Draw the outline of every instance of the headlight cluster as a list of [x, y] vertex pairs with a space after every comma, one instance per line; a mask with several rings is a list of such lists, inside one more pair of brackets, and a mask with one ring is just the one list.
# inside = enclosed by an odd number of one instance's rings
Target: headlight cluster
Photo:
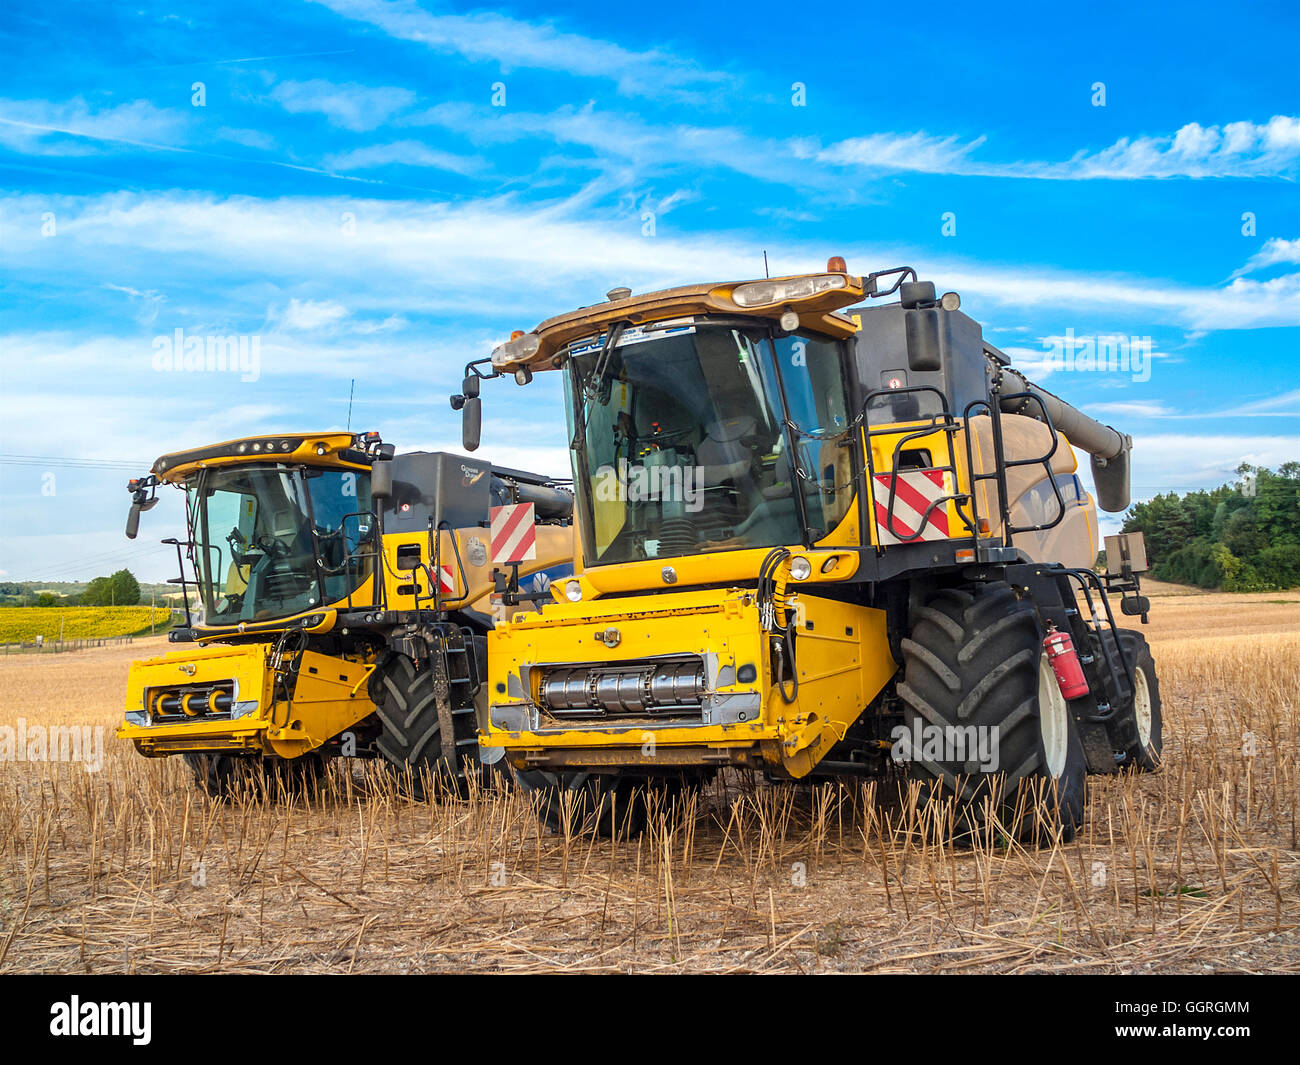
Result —
[[535, 333], [525, 333], [500, 345], [492, 352], [491, 361], [494, 368], [500, 369], [510, 364], [525, 360], [536, 354], [540, 347], [540, 336]]
[[772, 280], [747, 283], [734, 288], [731, 298], [736, 305], [747, 308], [759, 307], [807, 299], [827, 291], [846, 288], [846, 278], [839, 274], [810, 275], [786, 280]]

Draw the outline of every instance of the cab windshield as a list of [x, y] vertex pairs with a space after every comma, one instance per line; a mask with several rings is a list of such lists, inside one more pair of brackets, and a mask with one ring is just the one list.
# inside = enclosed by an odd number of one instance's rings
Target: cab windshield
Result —
[[764, 323], [747, 326], [701, 323], [664, 328], [626, 328], [611, 347], [603, 335], [569, 348], [567, 400], [575, 470], [575, 488], [583, 513], [589, 566], [708, 552], [817, 542], [842, 519], [852, 498], [851, 453], [841, 445], [847, 425], [847, 404], [839, 342], [810, 334], [774, 335]]
[[372, 560], [368, 544], [373, 534], [368, 472], [328, 470], [270, 465], [204, 470], [187, 481], [186, 489], [195, 559], [206, 623], [216, 625], [260, 621], [288, 616], [348, 599], [370, 575]]

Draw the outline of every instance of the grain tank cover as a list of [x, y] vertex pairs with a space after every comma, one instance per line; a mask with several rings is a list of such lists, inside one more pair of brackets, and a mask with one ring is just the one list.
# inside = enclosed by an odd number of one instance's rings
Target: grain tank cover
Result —
[[487, 520], [491, 501], [492, 466], [488, 463], [445, 452], [414, 452], [396, 455], [393, 460], [393, 493], [384, 503], [384, 527], [389, 532], [428, 531], [431, 519], [435, 529], [445, 521], [453, 528], [474, 527]]
[[445, 521], [454, 530], [487, 524], [491, 507], [514, 502], [532, 502], [539, 522], [567, 520], [571, 516], [573, 496], [570, 492], [553, 486], [550, 479], [542, 475], [503, 467], [457, 454], [442, 452], [414, 452], [396, 455], [393, 460], [393, 488], [391, 496], [384, 500], [384, 529], [398, 533], [429, 530], [431, 518], [435, 529]]
[[854, 362], [863, 394], [878, 390], [927, 386], [938, 390], [944, 399], [932, 392], [914, 392], [893, 396], [883, 395], [873, 400], [868, 412], [873, 425], [941, 415], [944, 406], [959, 417], [970, 402], [988, 398], [988, 368], [980, 324], [959, 310], [949, 310], [935, 300], [911, 307], [901, 303], [855, 308], [850, 312], [862, 322], [854, 341]]

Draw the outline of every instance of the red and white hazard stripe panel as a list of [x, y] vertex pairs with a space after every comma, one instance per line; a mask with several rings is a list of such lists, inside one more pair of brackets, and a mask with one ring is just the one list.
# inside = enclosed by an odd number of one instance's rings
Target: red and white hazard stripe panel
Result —
[[457, 582], [455, 573], [452, 566], [440, 566], [439, 573], [439, 589], [442, 594], [455, 594], [457, 591]]
[[524, 503], [493, 507], [490, 511], [490, 536], [492, 561], [496, 564], [505, 564], [536, 559], [536, 538], [534, 504]]
[[[950, 493], [947, 487], [947, 472], [937, 470], [907, 470], [896, 475], [880, 474], [874, 476], [874, 502], [879, 543], [884, 545], [948, 539], [950, 535], [947, 503], [939, 504], [925, 516], [932, 503]], [[889, 515], [891, 487], [893, 491], [892, 528]]]

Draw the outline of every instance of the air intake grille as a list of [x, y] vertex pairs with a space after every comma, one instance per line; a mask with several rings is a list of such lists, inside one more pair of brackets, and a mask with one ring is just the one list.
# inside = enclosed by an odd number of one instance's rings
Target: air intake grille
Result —
[[595, 664], [560, 667], [547, 671], [542, 678], [539, 694], [542, 705], [555, 717], [684, 716], [700, 717], [706, 688], [703, 663], [696, 657], [692, 659], [639, 663]]

